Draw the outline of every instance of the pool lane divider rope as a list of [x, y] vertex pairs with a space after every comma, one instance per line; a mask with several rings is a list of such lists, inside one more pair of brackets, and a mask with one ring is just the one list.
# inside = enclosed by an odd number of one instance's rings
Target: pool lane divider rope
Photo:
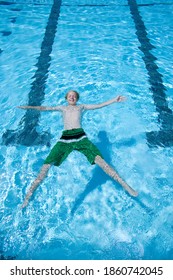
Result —
[[128, 0], [128, 4], [130, 8], [130, 10], [136, 29], [136, 34], [139, 41], [141, 45], [139, 48], [143, 53], [145, 55], [141, 58], [144, 60], [145, 66], [147, 70], [149, 78], [150, 88], [153, 94], [153, 98], [157, 113], [158, 113], [158, 121], [160, 126], [160, 130], [156, 131], [146, 132], [146, 136], [149, 147], [166, 146], [164, 147], [173, 146], [173, 114], [172, 110], [168, 107], [168, 103], [166, 99], [166, 89], [163, 84], [162, 75], [159, 73], [157, 64], [156, 63], [157, 58], [150, 51], [155, 48], [150, 42], [149, 37], [148, 39], [146, 28], [143, 20], [140, 14], [136, 0]]
[[[51, 61], [51, 54], [58, 23], [59, 15], [60, 14], [61, 0], [54, 0], [49, 17], [41, 47], [41, 51], [39, 56], [38, 61], [35, 65], [37, 69], [34, 76], [32, 77], [33, 81], [31, 85], [31, 89], [28, 95], [28, 106], [40, 106], [44, 100], [46, 83], [48, 76], [49, 69]], [[40, 116], [40, 112], [33, 110], [27, 110], [25, 114], [20, 121], [17, 130], [8, 130], [3, 134], [2, 139], [2, 145], [16, 145], [18, 144], [27, 146], [40, 145], [50, 145], [50, 140], [51, 136], [49, 132], [38, 133], [36, 129], [38, 125]]]

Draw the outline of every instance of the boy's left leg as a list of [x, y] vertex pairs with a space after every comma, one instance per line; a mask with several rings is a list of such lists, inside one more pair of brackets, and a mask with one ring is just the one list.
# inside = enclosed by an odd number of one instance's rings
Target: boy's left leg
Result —
[[81, 152], [87, 157], [88, 161], [92, 164], [96, 164], [100, 167], [111, 177], [115, 180], [131, 195], [135, 197], [139, 194], [129, 186], [119, 175], [113, 168], [106, 163], [97, 147], [87, 138], [85, 138], [78, 143], [76, 149], [77, 150]]
[[98, 155], [95, 158], [95, 163], [104, 170], [106, 174], [107, 174], [119, 183], [129, 194], [135, 197], [138, 196], [138, 193], [127, 184], [119, 175], [112, 167], [107, 164], [103, 158]]

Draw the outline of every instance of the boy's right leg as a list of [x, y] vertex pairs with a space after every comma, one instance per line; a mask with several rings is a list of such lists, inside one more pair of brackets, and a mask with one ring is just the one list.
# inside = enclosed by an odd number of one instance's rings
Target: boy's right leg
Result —
[[50, 169], [51, 165], [52, 164], [44, 164], [42, 167], [40, 172], [37, 177], [32, 184], [29, 190], [26, 195], [25, 199], [22, 205], [22, 208], [25, 208], [28, 204], [31, 197], [33, 193], [40, 183], [43, 181], [47, 174], [49, 169]]

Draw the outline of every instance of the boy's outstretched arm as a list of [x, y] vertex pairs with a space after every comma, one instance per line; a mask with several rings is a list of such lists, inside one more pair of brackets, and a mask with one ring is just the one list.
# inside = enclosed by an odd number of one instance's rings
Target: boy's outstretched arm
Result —
[[42, 111], [60, 111], [62, 106], [48, 107], [50, 106], [17, 106], [17, 108], [23, 109], [27, 109], [25, 110], [30, 109]]
[[119, 102], [125, 101], [126, 98], [123, 96], [118, 96], [114, 98], [105, 102], [98, 104], [86, 104], [82, 105], [84, 106], [84, 109], [90, 110], [94, 109], [98, 109], [109, 105], [114, 103]]

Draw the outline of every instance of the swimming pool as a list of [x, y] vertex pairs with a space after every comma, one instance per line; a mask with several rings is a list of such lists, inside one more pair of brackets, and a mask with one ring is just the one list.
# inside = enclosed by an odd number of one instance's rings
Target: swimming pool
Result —
[[[172, 215], [173, 185], [172, 181], [173, 149], [172, 113], [173, 103], [172, 37], [173, 2], [157, 0], [110, 0], [108, 5], [104, 0], [74, 0], [50, 1], [42, 0], [14, 1], [0, 1], [0, 57], [1, 61], [0, 76], [1, 92], [0, 96], [1, 116], [0, 177], [0, 216], [1, 220], [0, 239], [0, 251], [1, 259], [117, 259], [173, 259], [173, 219]], [[127, 102], [85, 113], [83, 120], [83, 126], [89, 137], [99, 148], [107, 161], [111, 163], [126, 181], [139, 192], [139, 198], [132, 198], [126, 193], [97, 167], [90, 166], [83, 155], [74, 151], [59, 168], [52, 167], [45, 181], [40, 185], [26, 210], [21, 210], [20, 206], [29, 185], [34, 180], [50, 149], [60, 136], [63, 128], [61, 114], [47, 112], [43, 113], [25, 112], [16, 108], [19, 105], [48, 105], [65, 104], [64, 95], [70, 89], [77, 89], [81, 95], [80, 103], [97, 103], [105, 101], [119, 94], [127, 96]]]

